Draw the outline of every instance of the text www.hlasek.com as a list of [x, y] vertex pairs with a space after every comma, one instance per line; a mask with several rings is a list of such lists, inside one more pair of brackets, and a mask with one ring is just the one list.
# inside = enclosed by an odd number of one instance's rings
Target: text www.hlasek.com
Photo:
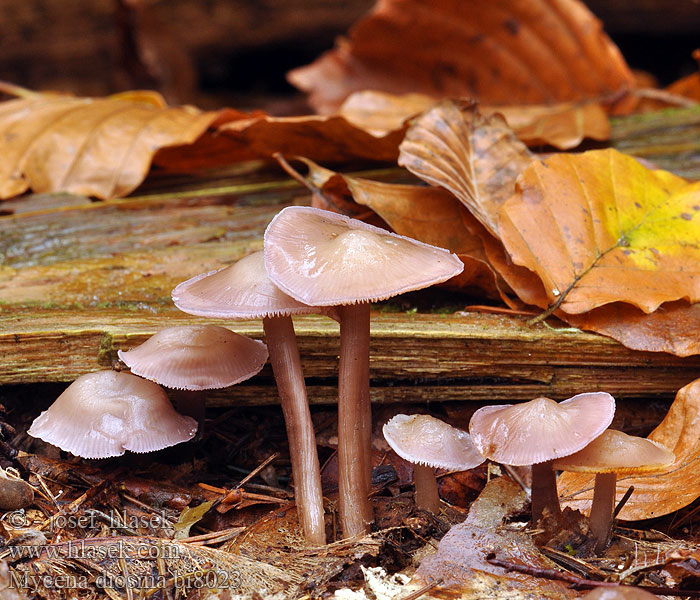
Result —
[[[202, 568], [182, 574], [157, 574], [102, 573], [94, 578], [84, 575], [18, 572], [10, 571], [10, 586], [14, 588], [27, 589], [84, 589], [94, 586], [99, 588], [142, 589], [189, 588], [221, 589], [236, 587], [239, 583], [238, 573], [228, 570], [213, 568]], [[96, 561], [115, 560], [126, 558], [133, 560], [178, 559], [180, 549], [175, 545], [126, 542], [122, 540], [104, 544], [87, 543], [83, 540], [77, 540], [58, 545], [24, 545], [10, 546], [8, 550], [12, 559], [79, 559]]]

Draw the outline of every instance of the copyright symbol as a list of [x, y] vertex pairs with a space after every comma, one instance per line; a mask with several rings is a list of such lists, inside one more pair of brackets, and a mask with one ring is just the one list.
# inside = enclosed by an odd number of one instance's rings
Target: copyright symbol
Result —
[[11, 527], [16, 528], [27, 527], [27, 518], [23, 511], [18, 510], [16, 511], [12, 511], [6, 514], [4, 519]]

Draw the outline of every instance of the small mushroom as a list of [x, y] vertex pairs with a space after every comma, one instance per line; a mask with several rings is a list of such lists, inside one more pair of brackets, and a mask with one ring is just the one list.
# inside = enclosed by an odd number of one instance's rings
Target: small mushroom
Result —
[[639, 586], [632, 586], [618, 585], [614, 586], [598, 587], [582, 596], [579, 600], [658, 600], [659, 597], [643, 589]]
[[617, 475], [650, 474], [664, 470], [676, 460], [673, 452], [656, 442], [645, 438], [630, 436], [622, 432], [608, 429], [580, 451], [554, 461], [553, 465], [556, 470], [595, 473], [595, 483], [589, 523], [590, 532], [595, 540], [595, 553], [602, 553], [608, 545], [612, 531]]
[[268, 353], [264, 343], [233, 332], [223, 327], [212, 325], [195, 325], [191, 326], [179, 326], [162, 329], [136, 348], [127, 351], [119, 350], [117, 355], [130, 369], [133, 374], [156, 382], [166, 387], [186, 391], [178, 396], [176, 403], [180, 412], [195, 417], [201, 425], [204, 415], [204, 403], [203, 390], [225, 388], [249, 379], [258, 373], [267, 361]]
[[521, 404], [485, 406], [477, 410], [472, 417], [469, 428], [475, 446], [487, 458], [504, 464], [518, 466], [532, 465], [532, 522], [537, 523], [541, 518], [545, 507], [553, 514], [559, 514], [560, 509], [552, 461], [581, 450], [603, 432], [611, 424], [615, 409], [614, 397], [604, 392], [582, 393], [559, 403], [547, 398], [541, 397]]
[[371, 483], [371, 411], [369, 381], [370, 303], [446, 281], [461, 272], [464, 266], [457, 256], [446, 250], [397, 235], [348, 217], [316, 208], [294, 206], [285, 208], [273, 218], [264, 235], [265, 266], [272, 282], [296, 300], [312, 306], [337, 307], [340, 318], [340, 353], [338, 383], [338, 425], [339, 505], [341, 528], [346, 538], [366, 534], [373, 519], [369, 495]]
[[127, 450], [139, 453], [156, 451], [192, 439], [198, 427], [194, 419], [179, 414], [175, 411], [166, 394], [157, 384], [128, 373], [109, 371], [101, 371], [84, 375], [75, 380], [46, 411], [42, 412], [33, 422], [28, 433], [75, 455], [93, 459], [120, 456]]
[[434, 468], [440, 468], [459, 471], [471, 469], [483, 463], [485, 459], [478, 451], [474, 445], [469, 434], [429, 415], [413, 415], [397, 414], [383, 426], [383, 434], [388, 444], [399, 456], [413, 465], [416, 506], [434, 513], [439, 512], [439, 495]]
[[231, 319], [262, 319], [270, 360], [277, 385], [286, 425], [299, 518], [306, 538], [310, 543], [325, 544], [325, 525], [320, 470], [313, 424], [311, 420], [302, 368], [291, 315], [332, 312], [308, 306], [295, 300], [283, 292], [270, 281], [264, 266], [263, 252], [256, 252], [223, 269], [199, 275], [178, 285], [172, 292], [174, 304], [184, 312], [200, 316]]

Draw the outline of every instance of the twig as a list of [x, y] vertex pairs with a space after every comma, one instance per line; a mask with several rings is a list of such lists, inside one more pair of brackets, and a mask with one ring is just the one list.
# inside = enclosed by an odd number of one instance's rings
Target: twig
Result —
[[487, 554], [486, 561], [493, 565], [501, 567], [507, 572], [516, 572], [536, 577], [560, 581], [568, 583], [574, 588], [595, 588], [600, 587], [641, 589], [657, 595], [695, 597], [700, 598], [700, 590], [681, 590], [669, 588], [652, 586], [632, 586], [620, 584], [616, 582], [602, 581], [594, 581], [558, 571], [554, 569], [547, 569], [512, 563], [496, 558], [496, 553], [492, 552]]
[[400, 600], [415, 600], [426, 593], [442, 585], [443, 581], [442, 579], [439, 579], [430, 583], [411, 593], [406, 596], [399, 599]]
[[615, 519], [629, 499], [631, 495], [634, 491], [634, 486], [630, 486], [625, 493], [615, 508], [613, 512], [613, 519]]

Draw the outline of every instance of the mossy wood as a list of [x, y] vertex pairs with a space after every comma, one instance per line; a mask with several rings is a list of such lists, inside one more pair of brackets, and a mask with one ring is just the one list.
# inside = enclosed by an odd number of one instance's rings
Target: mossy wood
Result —
[[[262, 234], [268, 222], [281, 207], [307, 198], [298, 185], [274, 171], [248, 173], [243, 166], [219, 179], [166, 181], [174, 190], [163, 192], [164, 182], [146, 184], [137, 197], [98, 203], [74, 196], [31, 196], [0, 204], [0, 304], [0, 384], [70, 381], [81, 374], [111, 366], [117, 349], [135, 346], [163, 327], [179, 324], [211, 322], [226, 325], [240, 333], [262, 338], [262, 322], [226, 322], [195, 317], [179, 312], [170, 301], [170, 290], [179, 282], [201, 272], [221, 268], [262, 247]], [[545, 395], [560, 399], [585, 390], [600, 389], [622, 397], [673, 396], [677, 389], [700, 376], [700, 357], [683, 359], [663, 354], [635, 352], [605, 338], [571, 329], [527, 325], [524, 318], [475, 313], [437, 314], [375, 312], [372, 318], [371, 376], [373, 402], [468, 400], [503, 402]], [[335, 401], [339, 326], [332, 320], [314, 316], [294, 319], [312, 403]], [[264, 404], [277, 402], [276, 389], [268, 366], [260, 375], [245, 384], [210, 395], [211, 404]], [[364, 175], [396, 178], [396, 170]]]

